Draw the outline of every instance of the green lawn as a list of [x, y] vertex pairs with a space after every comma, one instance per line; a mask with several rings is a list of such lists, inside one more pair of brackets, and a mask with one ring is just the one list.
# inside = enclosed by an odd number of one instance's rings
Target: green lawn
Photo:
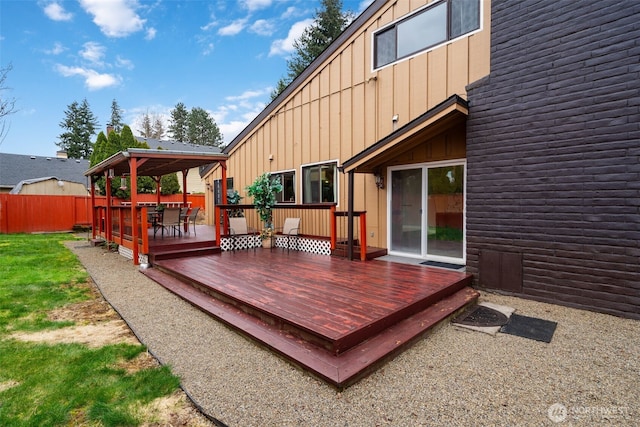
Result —
[[146, 350], [144, 346], [121, 344], [92, 348], [78, 344], [47, 344], [22, 342], [9, 338], [13, 331], [37, 331], [68, 326], [71, 322], [55, 322], [47, 319], [47, 311], [89, 298], [85, 283], [88, 276], [76, 258], [61, 242], [73, 238], [65, 234], [44, 235], [0, 235], [0, 426], [15, 426], [99, 425], [110, 426], [138, 425], [143, 421], [138, 418], [134, 409], [159, 397], [171, 394], [179, 387], [179, 379], [165, 367], [146, 369], [130, 374], [120, 367], [121, 362], [132, 359]]

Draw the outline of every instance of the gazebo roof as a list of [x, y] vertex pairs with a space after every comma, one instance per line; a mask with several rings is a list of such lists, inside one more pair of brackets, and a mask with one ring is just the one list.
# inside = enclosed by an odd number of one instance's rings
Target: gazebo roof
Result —
[[228, 154], [205, 152], [190, 152], [170, 150], [157, 150], [130, 148], [125, 151], [119, 152], [90, 168], [83, 175], [88, 176], [101, 175], [112, 168], [114, 176], [121, 176], [130, 173], [129, 160], [133, 158], [137, 158], [137, 176], [160, 176], [172, 173], [206, 165], [213, 163], [227, 161]]

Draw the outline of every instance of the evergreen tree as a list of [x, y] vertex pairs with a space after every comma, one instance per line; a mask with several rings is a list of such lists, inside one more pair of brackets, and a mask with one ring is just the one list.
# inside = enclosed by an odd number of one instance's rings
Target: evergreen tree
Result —
[[59, 135], [60, 141], [55, 144], [66, 152], [69, 158], [84, 159], [90, 159], [93, 149], [93, 145], [91, 138], [95, 133], [96, 128], [98, 125], [97, 119], [90, 109], [88, 101], [85, 98], [80, 105], [76, 100], [65, 109], [65, 119], [59, 124], [66, 131]]
[[217, 125], [211, 115], [205, 110], [199, 107], [194, 107], [189, 114], [188, 119], [188, 134], [187, 132], [188, 141], [195, 144], [211, 146], [219, 146], [222, 142], [222, 136]]
[[162, 176], [161, 181], [161, 194], [164, 195], [178, 194], [181, 192], [179, 183], [177, 173], [173, 173], [166, 175]]
[[169, 132], [174, 140], [181, 142], [186, 142], [187, 140], [189, 112], [184, 104], [180, 102], [175, 107], [171, 112], [171, 118], [169, 128]]
[[121, 150], [125, 150], [128, 148], [139, 148], [140, 143], [136, 140], [131, 129], [128, 125], [124, 125], [120, 134], [120, 144]]
[[122, 110], [115, 99], [113, 99], [111, 107], [111, 115], [110, 124], [114, 131], [119, 133], [122, 129], [123, 125], [122, 118]]
[[94, 145], [94, 149], [90, 159], [90, 167], [94, 166], [99, 163], [106, 158], [105, 153], [108, 142], [107, 138], [102, 130], [98, 135], [96, 142]]
[[342, 12], [342, 0], [321, 0], [322, 7], [316, 11], [314, 18], [314, 22], [304, 30], [300, 38], [294, 41], [295, 52], [291, 59], [287, 61], [287, 65], [288, 71], [287, 76], [280, 79], [271, 95], [272, 101], [325, 50], [342, 32], [349, 24], [353, 19], [355, 15], [351, 12]]

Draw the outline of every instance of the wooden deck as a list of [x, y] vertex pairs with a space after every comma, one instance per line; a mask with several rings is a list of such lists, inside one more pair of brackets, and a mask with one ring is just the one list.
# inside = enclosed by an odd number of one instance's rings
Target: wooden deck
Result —
[[469, 287], [471, 275], [439, 269], [380, 261], [360, 262], [322, 255], [315, 255], [294, 251], [260, 249], [170, 259], [156, 259], [151, 269], [143, 270], [145, 274], [192, 304], [255, 340], [265, 345], [289, 360], [338, 387], [348, 386], [373, 370], [383, 362], [404, 349], [436, 324], [459, 310], [479, 295]]

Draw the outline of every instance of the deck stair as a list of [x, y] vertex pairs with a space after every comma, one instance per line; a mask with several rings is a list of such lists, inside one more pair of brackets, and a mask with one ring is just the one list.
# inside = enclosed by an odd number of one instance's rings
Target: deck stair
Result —
[[[366, 251], [366, 260], [372, 260], [382, 256], [387, 255], [387, 249], [375, 247], [367, 246]], [[348, 258], [347, 254], [348, 252], [348, 245], [345, 243], [340, 243], [340, 242], [336, 244], [336, 248], [332, 250], [331, 255], [337, 257]], [[362, 247], [358, 245], [354, 245], [353, 256], [353, 260], [360, 260]]]
[[[142, 271], [149, 277], [198, 308], [269, 348], [301, 367], [339, 388], [346, 387], [376, 369], [380, 364], [396, 355], [440, 322], [459, 311], [478, 297], [478, 293], [470, 288], [471, 276], [463, 273], [441, 272], [427, 267], [403, 266], [402, 271], [414, 269], [416, 281], [433, 280], [435, 284], [424, 284], [414, 290], [408, 285], [397, 286], [397, 290], [378, 287], [372, 279], [396, 271], [380, 260], [362, 264], [325, 256], [275, 251], [262, 251], [256, 256], [251, 250], [240, 253], [169, 259], [155, 259], [153, 267]], [[290, 270], [297, 268], [290, 276], [282, 271], [268, 269], [268, 262], [276, 262], [277, 257], [287, 257], [278, 262], [287, 262]], [[327, 276], [327, 268], [336, 269], [337, 276]], [[251, 266], [250, 261], [265, 264]], [[318, 273], [307, 273], [316, 268]], [[362, 272], [365, 276], [355, 277]]]
[[170, 244], [156, 247], [152, 247], [149, 253], [149, 260], [152, 265], [161, 260], [198, 256], [213, 255], [221, 252], [221, 248], [216, 245], [215, 241], [196, 241], [194, 242]]

